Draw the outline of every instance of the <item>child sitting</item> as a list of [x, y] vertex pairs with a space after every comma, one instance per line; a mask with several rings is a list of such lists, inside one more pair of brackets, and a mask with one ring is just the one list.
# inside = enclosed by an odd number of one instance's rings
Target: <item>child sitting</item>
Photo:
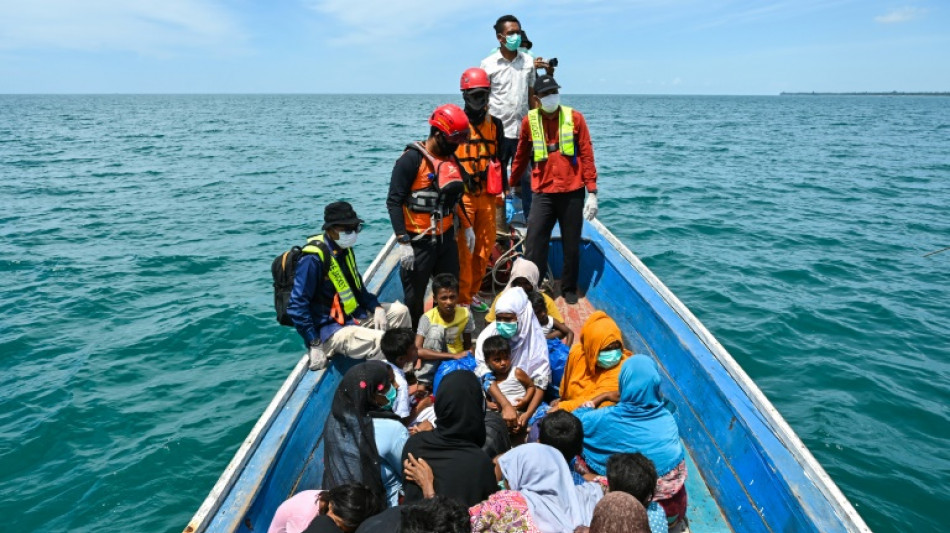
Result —
[[651, 533], [668, 533], [668, 524], [665, 511], [653, 498], [657, 480], [657, 473], [653, 462], [641, 453], [619, 453], [608, 457], [606, 473], [610, 491], [626, 492], [643, 504], [647, 512]]
[[418, 348], [418, 355], [420, 362], [417, 366], [416, 376], [420, 383], [431, 384], [440, 361], [463, 358], [471, 347], [471, 339], [475, 321], [471, 320], [469, 309], [457, 305], [459, 284], [455, 276], [445, 273], [433, 277], [432, 290], [436, 305], [420, 318], [416, 334], [415, 343]]
[[511, 428], [511, 435], [522, 435], [537, 411], [543, 395], [543, 390], [539, 389], [522, 369], [511, 365], [511, 353], [509, 341], [500, 335], [494, 335], [484, 340], [483, 348], [486, 364], [491, 372], [483, 377], [484, 387], [488, 393], [488, 409], [499, 411], [507, 404], [512, 406], [518, 413], [517, 423]]
[[574, 335], [573, 331], [562, 322], [552, 316], [548, 312], [547, 305], [542, 293], [536, 292], [529, 292], [528, 297], [537, 318], [547, 339], [552, 340], [558, 340], [563, 339], [565, 345], [569, 346], [573, 344]]
[[549, 363], [552, 373], [551, 384], [548, 388], [546, 401], [551, 401], [559, 396], [559, 388], [570, 351], [570, 346], [573, 342], [574, 336], [573, 331], [562, 322], [549, 314], [546, 302], [542, 294], [537, 292], [528, 293], [528, 297], [539, 323], [547, 339]]
[[580, 457], [583, 450], [584, 433], [581, 421], [571, 413], [563, 410], [557, 410], [546, 415], [541, 421], [539, 427], [538, 442], [551, 446], [559, 450], [564, 457], [571, 469], [572, 477], [575, 485], [581, 485], [587, 481], [575, 468], [577, 461], [583, 461]]

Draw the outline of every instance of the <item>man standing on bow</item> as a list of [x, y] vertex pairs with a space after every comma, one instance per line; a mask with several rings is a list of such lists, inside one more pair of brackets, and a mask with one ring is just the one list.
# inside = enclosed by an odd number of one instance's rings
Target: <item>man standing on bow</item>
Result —
[[[449, 273], [457, 278], [459, 274], [459, 256], [454, 227], [456, 211], [465, 189], [455, 155], [460, 144], [469, 139], [469, 121], [464, 111], [456, 105], [446, 104], [436, 108], [429, 119], [430, 131], [426, 141], [410, 144], [396, 162], [393, 169], [386, 203], [392, 226], [397, 239], [401, 280], [414, 332], [424, 311], [424, 296], [430, 278], [440, 273]], [[463, 231], [468, 249], [473, 250], [475, 243], [475, 236], [467, 217], [461, 216], [458, 221]]]
[[358, 269], [353, 249], [363, 222], [348, 202], [338, 201], [325, 206], [324, 233], [309, 238], [296, 265], [293, 288], [287, 310], [288, 315], [308, 347], [311, 370], [320, 370], [326, 367], [329, 358], [337, 354], [356, 359], [381, 359], [380, 341], [387, 328], [408, 327], [410, 321], [407, 307], [398, 302], [383, 305], [366, 288]]
[[531, 174], [534, 203], [528, 222], [528, 230], [525, 242], [526, 258], [537, 265], [542, 275], [546, 274], [549, 242], [555, 222], [560, 225], [564, 261], [561, 282], [561, 291], [567, 304], [576, 304], [580, 241], [584, 218], [591, 221], [597, 214], [597, 173], [590, 136], [583, 114], [569, 107], [560, 105], [559, 86], [551, 75], [540, 75], [535, 83], [534, 90], [540, 108], [531, 110], [523, 120], [512, 170], [512, 186], [516, 185], [519, 178], [533, 159], [535, 166]]
[[[533, 87], [536, 77], [536, 68], [551, 68], [542, 58], [535, 59], [520, 49], [523, 33], [518, 19], [512, 15], [503, 15], [497, 19], [494, 28], [500, 47], [481, 61], [480, 68], [486, 71], [491, 82], [491, 90], [489, 104], [490, 113], [502, 120], [506, 141], [500, 148], [500, 156], [503, 166], [507, 166], [513, 158], [522, 122], [529, 110], [530, 98], [534, 96]], [[525, 214], [529, 213], [531, 193], [523, 187], [522, 197]], [[522, 177], [511, 174], [512, 182], [520, 181]], [[512, 211], [513, 207], [506, 206], [507, 211]], [[527, 182], [524, 187], [531, 187]], [[511, 202], [510, 196], [506, 201]]]
[[[507, 141], [501, 120], [488, 113], [488, 109], [491, 83], [486, 72], [480, 68], [469, 68], [461, 75], [460, 88], [465, 103], [464, 110], [470, 125], [469, 141], [459, 145], [456, 156], [460, 164], [466, 187], [461, 206], [465, 216], [471, 224], [475, 238], [473, 248], [469, 249], [464, 233], [458, 237], [459, 259], [460, 263], [458, 305], [469, 306], [475, 312], [485, 313], [490, 307], [477, 296], [496, 240], [496, 200], [502, 199], [499, 193], [507, 193], [507, 171], [499, 161], [499, 150]], [[489, 171], [494, 174], [501, 189], [489, 192]]]

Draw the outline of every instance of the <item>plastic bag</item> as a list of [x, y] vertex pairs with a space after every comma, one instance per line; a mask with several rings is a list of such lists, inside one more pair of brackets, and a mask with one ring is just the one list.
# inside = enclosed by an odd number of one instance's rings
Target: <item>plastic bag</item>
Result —
[[[468, 352], [464, 358], [452, 360], [445, 360], [441, 361], [435, 373], [435, 377], [433, 381], [433, 394], [437, 395], [437, 391], [441, 381], [445, 375], [458, 370], [464, 370], [473, 372], [478, 364], [471, 352]], [[563, 374], [563, 366], [562, 371]]]
[[559, 339], [548, 339], [549, 363], [552, 374], [551, 388], [555, 389], [559, 394], [559, 389], [563, 376], [565, 367], [569, 356], [570, 348]]

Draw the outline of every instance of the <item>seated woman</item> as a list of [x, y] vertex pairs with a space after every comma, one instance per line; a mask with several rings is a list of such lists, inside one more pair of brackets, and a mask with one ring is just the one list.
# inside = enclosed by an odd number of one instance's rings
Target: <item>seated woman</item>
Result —
[[612, 491], [599, 502], [595, 508], [588, 533], [651, 533], [644, 506], [628, 493]]
[[[302, 533], [309, 529], [333, 530], [337, 529], [348, 533], [355, 531], [360, 524], [379, 509], [379, 502], [368, 488], [360, 484], [355, 483], [341, 485], [331, 490], [303, 490], [279, 505], [267, 533]], [[314, 524], [313, 528], [308, 527], [320, 517], [323, 524]]]
[[[441, 382], [435, 401], [436, 429], [415, 433], [408, 439], [403, 452], [403, 459], [409, 459], [410, 455], [426, 462], [433, 472], [435, 493], [458, 500], [467, 507], [485, 499], [497, 489], [491, 459], [481, 448], [486, 439], [485, 418], [485, 402], [478, 379], [471, 371], [459, 370], [445, 375]], [[407, 480], [404, 486], [405, 497], [402, 504], [411, 504], [423, 500], [424, 496], [421, 486]]]
[[608, 459], [612, 454], [640, 452], [654, 463], [658, 477], [653, 499], [663, 507], [670, 525], [674, 525], [685, 517], [687, 498], [685, 486], [686, 475], [685, 452], [680, 440], [677, 424], [670, 412], [664, 407], [659, 389], [660, 379], [655, 361], [647, 355], [637, 355], [623, 363], [620, 375], [620, 400], [617, 405], [600, 409], [585, 407], [575, 410], [574, 414], [581, 420], [584, 430], [584, 457], [591, 470], [602, 475], [606, 473]]
[[[496, 321], [486, 325], [477, 340], [475, 354], [477, 365], [475, 372], [481, 379], [492, 374], [486, 362], [484, 348], [485, 341], [489, 338], [498, 335], [508, 340], [510, 347], [510, 368], [519, 368], [530, 378], [537, 390], [543, 391], [549, 386], [551, 374], [546, 340], [525, 292], [520, 287], [513, 287], [502, 294], [497, 303]], [[517, 412], [499, 388], [497, 382], [488, 378], [486, 390], [491, 398], [499, 407], [504, 420], [510, 428], [518, 432], [523, 428]], [[533, 417], [542, 397], [537, 395], [536, 401], [525, 407], [524, 422]]]
[[573, 533], [577, 527], [590, 525], [595, 506], [604, 494], [604, 485], [593, 482], [575, 486], [561, 453], [552, 447], [537, 443], [529, 443], [514, 448], [497, 459], [496, 475], [508, 488], [492, 495], [488, 500], [470, 508], [473, 532], [511, 531], [549, 533]]
[[589, 400], [603, 403], [606, 398], [618, 390], [618, 379], [621, 363], [632, 355], [628, 350], [624, 349], [620, 330], [616, 323], [603, 311], [595, 311], [587, 320], [582, 328], [579, 343], [572, 346], [564, 370], [560, 388], [560, 399], [551, 407], [573, 411]]
[[332, 488], [345, 483], [357, 482], [365, 484], [387, 506], [397, 505], [401, 487], [403, 448], [409, 437], [408, 432], [392, 409], [397, 392], [392, 369], [385, 363], [378, 361], [368, 361], [352, 368], [345, 374], [335, 393], [324, 431], [324, 464], [323, 487]]
[[[488, 312], [485, 317], [486, 322], [492, 322], [495, 320], [496, 306], [500, 297], [504, 292], [513, 287], [521, 287], [526, 293], [539, 292], [539, 272], [538, 268], [532, 261], [519, 257], [513, 262], [508, 283], [503, 291], [496, 296]], [[545, 302], [548, 314], [556, 320], [563, 322], [563, 318], [553, 299], [545, 293], [541, 292]]]

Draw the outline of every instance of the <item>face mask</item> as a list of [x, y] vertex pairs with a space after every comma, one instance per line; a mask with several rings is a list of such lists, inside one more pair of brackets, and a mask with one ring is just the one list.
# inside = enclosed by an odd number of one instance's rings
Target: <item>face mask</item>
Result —
[[357, 240], [358, 232], [339, 232], [339, 238], [335, 241], [338, 246], [343, 249], [347, 249], [353, 247]]
[[620, 362], [622, 355], [622, 349], [616, 349], [614, 350], [605, 350], [600, 352], [597, 359], [597, 366], [598, 366], [604, 369], [609, 369], [614, 367]]
[[505, 46], [509, 51], [517, 51], [521, 44], [522, 39], [520, 33], [509, 35], [504, 39], [506, 39]]
[[550, 94], [540, 98], [541, 105], [541, 109], [545, 112], [550, 113], [554, 112], [559, 106], [559, 93]]
[[517, 331], [518, 326], [517, 322], [496, 322], [496, 330], [498, 334], [504, 338], [509, 339], [513, 337]]
[[449, 142], [445, 139], [443, 135], [440, 134], [436, 136], [437, 155], [441, 157], [446, 157], [455, 153], [458, 147], [458, 144]]
[[463, 93], [463, 98], [465, 105], [466, 112], [470, 109], [473, 111], [478, 111], [483, 110], [488, 106], [490, 93], [486, 91], [481, 91], [467, 92]]
[[397, 396], [397, 391], [396, 387], [391, 385], [389, 389], [385, 394], [386, 400], [387, 398], [387, 403], [382, 406], [383, 409], [387, 409], [391, 410], [393, 406], [395, 400]]

